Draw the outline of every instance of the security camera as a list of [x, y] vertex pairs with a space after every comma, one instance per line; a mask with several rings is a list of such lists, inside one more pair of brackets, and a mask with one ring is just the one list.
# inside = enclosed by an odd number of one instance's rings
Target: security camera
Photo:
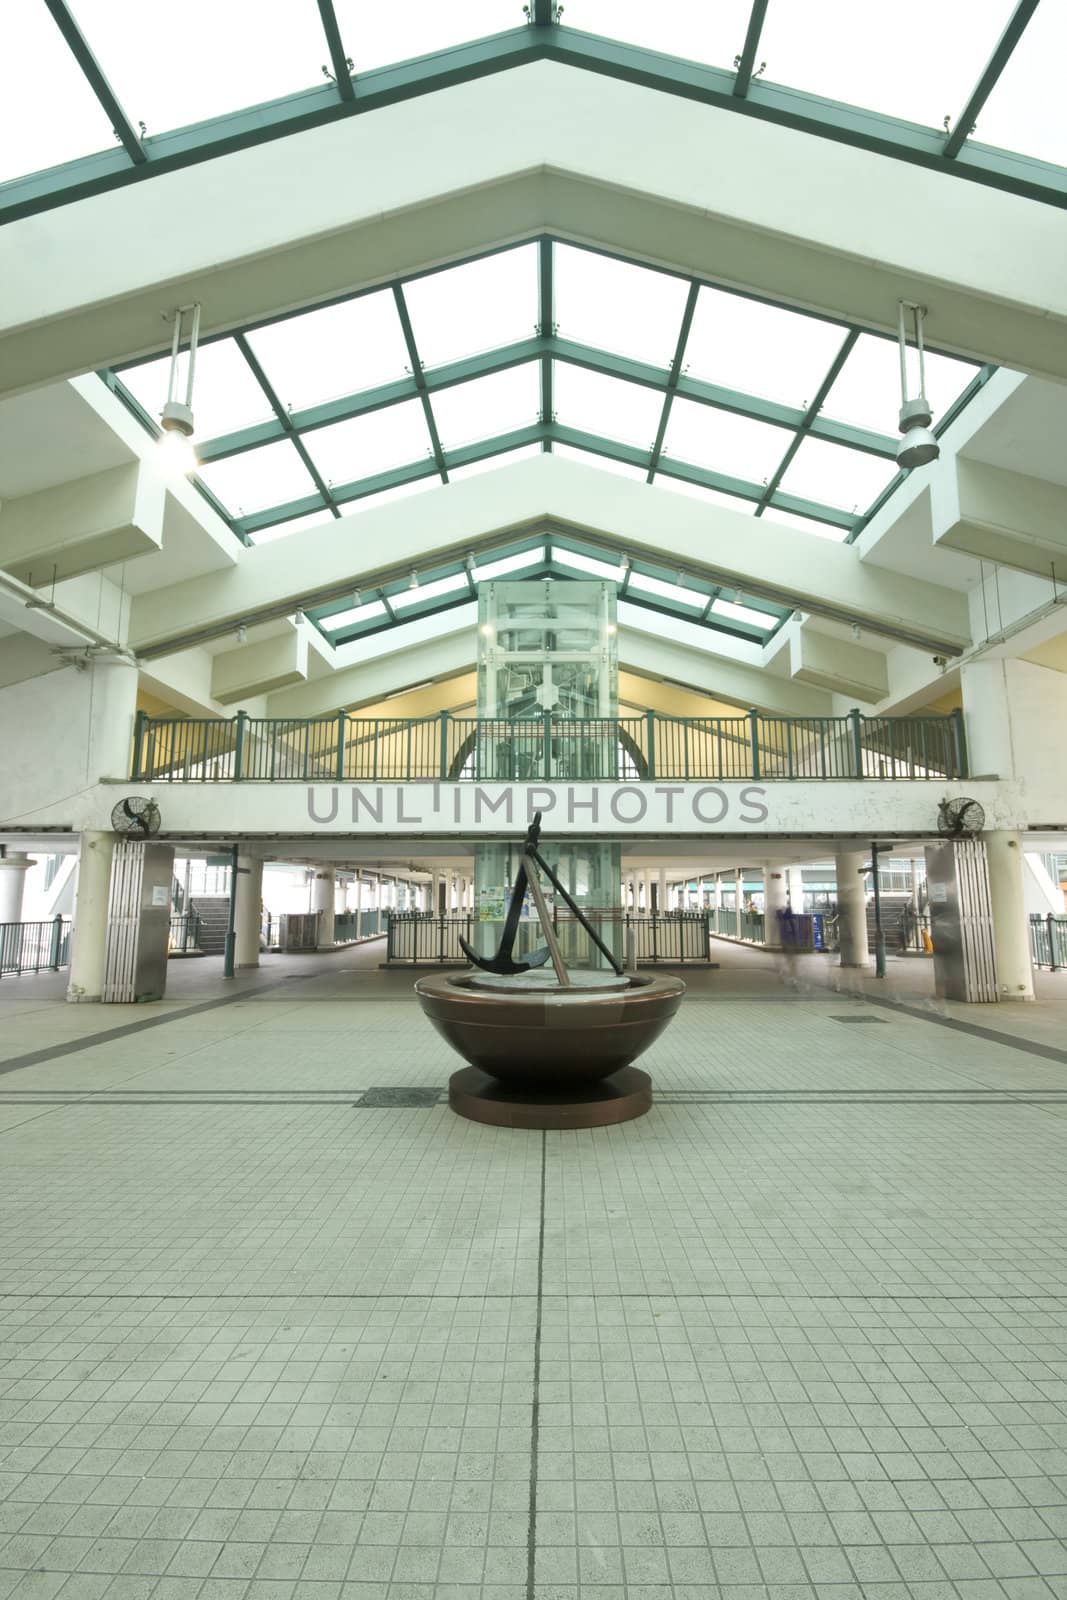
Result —
[[933, 664], [937, 667], [942, 670], [948, 665], [948, 658], [943, 655], [934, 655], [932, 658]]

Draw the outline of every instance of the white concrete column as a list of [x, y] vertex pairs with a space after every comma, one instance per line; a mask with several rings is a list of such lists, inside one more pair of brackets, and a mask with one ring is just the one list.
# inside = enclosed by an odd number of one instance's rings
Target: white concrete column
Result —
[[0, 858], [0, 924], [21, 922], [26, 874], [35, 863], [35, 859], [28, 856], [25, 852], [15, 851]]
[[735, 869], [735, 892], [736, 910], [739, 917], [743, 908], [744, 896], [744, 875], [742, 866]]
[[778, 912], [786, 908], [787, 881], [785, 868], [768, 863], [763, 866], [764, 892], [764, 945], [770, 948], [781, 948], [781, 938]]
[[66, 999], [71, 1002], [97, 1002], [101, 1001], [104, 975], [110, 881], [115, 838], [111, 833], [88, 831], [80, 835], [78, 873], [74, 910], [70, 973]]
[[138, 665], [126, 656], [101, 654], [94, 657], [89, 669], [92, 674], [92, 716], [87, 766], [89, 781], [95, 783], [99, 778], [126, 779], [131, 770], [132, 741], [138, 685]]
[[1025, 903], [1023, 876], [1024, 868], [1023, 853], [1017, 832], [994, 830], [985, 835], [988, 857], [990, 892], [998, 987], [1001, 1000], [1033, 1000], [1034, 994], [1028, 919]]
[[657, 904], [656, 908], [658, 915], [663, 915], [668, 908], [668, 896], [667, 873], [665, 868], [661, 868], [658, 875]]
[[330, 947], [334, 942], [334, 916], [335, 876], [332, 868], [316, 869], [312, 885], [311, 911], [320, 913], [318, 928], [317, 943], [319, 948]]
[[870, 966], [867, 935], [865, 879], [862, 869], [868, 858], [866, 852], [840, 851], [835, 856], [836, 893], [839, 921], [839, 966], [861, 968]]
[[259, 966], [263, 861], [249, 856], [239, 855], [235, 915], [235, 964], [238, 969]]
[[798, 865], [790, 865], [787, 870], [787, 890], [789, 903], [793, 912], [799, 915], [804, 912], [804, 895], [803, 872], [802, 867]]

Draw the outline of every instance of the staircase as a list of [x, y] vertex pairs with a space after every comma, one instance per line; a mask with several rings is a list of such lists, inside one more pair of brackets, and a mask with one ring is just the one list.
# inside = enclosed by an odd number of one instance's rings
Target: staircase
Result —
[[203, 954], [224, 954], [229, 911], [228, 897], [190, 897], [190, 909], [199, 919], [199, 929], [197, 945]]
[[[882, 928], [889, 951], [896, 949], [900, 942], [900, 930], [903, 921], [912, 904], [910, 893], [895, 893], [884, 891], [880, 895]], [[867, 903], [867, 935], [869, 952], [874, 952], [876, 945], [876, 930], [874, 904], [872, 897]]]

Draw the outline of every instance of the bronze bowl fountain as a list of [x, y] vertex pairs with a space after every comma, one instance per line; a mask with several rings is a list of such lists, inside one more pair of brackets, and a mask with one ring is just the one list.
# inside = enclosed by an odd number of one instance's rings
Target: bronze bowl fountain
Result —
[[[652, 1104], [651, 1078], [631, 1064], [654, 1042], [678, 1009], [686, 987], [678, 978], [624, 971], [539, 854], [539, 813], [526, 837], [499, 949], [493, 957], [482, 957], [461, 941], [473, 969], [460, 974], [425, 976], [414, 985], [423, 1010], [433, 1026], [469, 1065], [451, 1076], [449, 1103], [462, 1116], [496, 1125], [530, 1128], [594, 1127], [619, 1122], [644, 1114]], [[564, 964], [535, 867], [540, 867], [612, 968], [608, 971], [568, 970]], [[546, 946], [518, 960], [511, 956], [527, 886], [535, 903]]]

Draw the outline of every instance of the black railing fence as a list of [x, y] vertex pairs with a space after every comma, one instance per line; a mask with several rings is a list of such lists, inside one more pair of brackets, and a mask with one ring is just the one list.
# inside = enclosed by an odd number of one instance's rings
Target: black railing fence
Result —
[[71, 919], [58, 916], [51, 920], [32, 922], [0, 923], [0, 977], [35, 973], [44, 970], [57, 970], [69, 964], [70, 952]]
[[[615, 908], [583, 908], [583, 913], [621, 957], [627, 956], [631, 937], [638, 963], [666, 962], [676, 964], [710, 961], [707, 912], [679, 912], [638, 916]], [[387, 962], [463, 963], [466, 959], [459, 945], [460, 936], [477, 947], [474, 918], [469, 914], [442, 917], [418, 912], [387, 913]], [[564, 959], [572, 966], [588, 964], [589, 937], [569, 912], [553, 908], [553, 924]], [[545, 942], [538, 919], [529, 916], [520, 922], [514, 949], [517, 958]]]
[[230, 719], [155, 718], [139, 712], [135, 731], [131, 778], [156, 782], [412, 782], [438, 779], [479, 782], [654, 781], [957, 779], [967, 776], [962, 715], [866, 718], [857, 709], [843, 717], [768, 717], [755, 711], [731, 717], [682, 719], [651, 712], [629, 717], [570, 720], [546, 716], [520, 721], [454, 716], [446, 712], [425, 719], [366, 719], [343, 712], [320, 719], [253, 718], [240, 711]]

